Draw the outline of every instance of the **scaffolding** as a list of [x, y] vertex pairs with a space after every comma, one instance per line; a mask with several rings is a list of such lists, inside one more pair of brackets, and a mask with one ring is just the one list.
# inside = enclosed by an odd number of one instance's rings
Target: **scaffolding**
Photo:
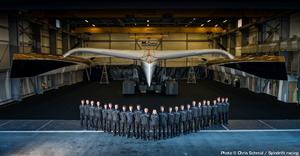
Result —
[[103, 64], [103, 67], [101, 76], [100, 80], [100, 84], [109, 84], [108, 74], [106, 64]]

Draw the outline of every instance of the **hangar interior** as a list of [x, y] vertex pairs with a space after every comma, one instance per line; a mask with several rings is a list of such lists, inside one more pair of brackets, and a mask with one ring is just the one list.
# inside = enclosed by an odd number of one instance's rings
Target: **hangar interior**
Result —
[[[293, 11], [253, 11], [249, 10], [225, 11], [218, 10], [214, 11], [164, 11], [158, 10], [140, 11], [101, 11], [97, 10], [91, 11], [67, 11], [21, 11], [8, 13], [2, 13], [0, 22], [1, 60], [1, 80], [0, 103], [3, 104], [36, 94], [40, 94], [44, 91], [83, 81], [86, 67], [82, 66], [66, 70], [61, 69], [61, 72], [15, 77], [11, 77], [13, 70], [13, 62], [25, 58], [20, 54], [28, 54], [61, 55], [73, 48], [82, 47], [110, 49], [121, 49], [136, 50], [143, 49], [139, 43], [139, 36], [155, 38], [158, 43], [154, 50], [188, 50], [210, 48], [223, 49], [238, 57], [243, 56], [253, 57], [266, 55], [283, 56], [288, 76], [286, 80], [270, 79], [253, 75], [249, 76], [244, 74], [238, 75], [234, 68], [222, 67], [210, 67], [214, 72], [214, 80], [222, 82], [232, 84], [234, 79], [239, 78], [241, 88], [246, 88], [257, 93], [264, 93], [274, 96], [280, 101], [292, 103], [297, 103], [297, 80], [299, 72], [299, 57], [300, 13]], [[200, 57], [195, 56], [186, 58], [168, 60], [163, 63], [167, 67], [184, 67], [200, 65], [205, 61]], [[104, 64], [111, 65], [126, 65], [135, 64], [135, 61], [110, 57], [98, 58], [99, 67]], [[40, 87], [43, 82], [48, 87]]]

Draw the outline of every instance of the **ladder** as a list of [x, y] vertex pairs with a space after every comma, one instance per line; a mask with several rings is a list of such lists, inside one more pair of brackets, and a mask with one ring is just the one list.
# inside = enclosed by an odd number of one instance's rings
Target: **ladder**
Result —
[[109, 84], [108, 76], [106, 64], [103, 64], [103, 67], [101, 76], [100, 80], [100, 84]]

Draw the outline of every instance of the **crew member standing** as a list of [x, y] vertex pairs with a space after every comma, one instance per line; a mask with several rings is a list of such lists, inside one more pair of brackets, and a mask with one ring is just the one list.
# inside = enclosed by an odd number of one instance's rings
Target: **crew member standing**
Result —
[[157, 140], [158, 138], [158, 133], [157, 135], [159, 128], [159, 117], [155, 108], [152, 112], [150, 124], [152, 131], [152, 136], [153, 140]]
[[204, 104], [204, 101], [202, 107], [202, 111], [203, 115], [202, 113], [203, 118], [203, 122], [202, 125], [203, 123], [203, 128], [206, 128], [208, 124], [207, 122], [208, 120], [207, 110], [206, 101]]
[[167, 115], [167, 133], [168, 137], [174, 137], [174, 114], [172, 110], [172, 107], [169, 107], [169, 111]]
[[89, 108], [89, 126], [92, 128], [90, 129], [95, 129], [95, 112], [94, 101], [91, 101], [90, 104], [91, 104]]
[[216, 125], [218, 122], [218, 110], [217, 101], [215, 100], [213, 100], [212, 111], [212, 122], [210, 122], [214, 125]]
[[225, 99], [226, 108], [225, 106], [226, 110], [225, 108], [225, 124], [228, 124], [229, 116], [229, 112], [230, 104], [227, 97]]
[[178, 106], [175, 106], [174, 119], [174, 125], [175, 131], [175, 135], [178, 136], [180, 135], [180, 114]]
[[[162, 135], [164, 139], [165, 137], [166, 139], [166, 135], [167, 121], [167, 115], [164, 110], [164, 108], [162, 105], [160, 108], [159, 119], [160, 123], [159, 121], [159, 137], [160, 139]], [[161, 134], [162, 133], [164, 134]]]
[[102, 128], [104, 131], [105, 133], [107, 130], [107, 118], [108, 114], [107, 110], [108, 112], [107, 108], [107, 104], [104, 104], [104, 109], [102, 111]]
[[192, 109], [191, 111], [190, 106], [188, 103], [187, 108], [187, 117], [188, 129], [188, 133], [192, 132], [192, 128], [193, 118]]
[[130, 138], [131, 130], [131, 129], [134, 130], [134, 116], [133, 107], [131, 106], [129, 106], [129, 110], [126, 115], [127, 123], [127, 137]]
[[83, 100], [81, 100], [81, 103], [79, 107], [80, 115], [80, 124], [82, 129], [83, 127], [83, 126], [85, 115], [84, 110], [85, 106], [84, 105], [85, 101]]
[[126, 120], [127, 122], [126, 114], [127, 116], [126, 107], [127, 106], [123, 106], [122, 108], [122, 112], [120, 112], [120, 127], [121, 135], [124, 136], [125, 136], [125, 132], [126, 133], [125, 131], [127, 126], [126, 122], [127, 124]]
[[198, 107], [196, 105], [196, 101], [193, 101], [192, 104], [192, 108], [191, 108], [193, 117], [192, 130], [193, 128], [194, 132], [197, 132], [198, 128]]
[[207, 110], [206, 108], [207, 112], [207, 127], [210, 127], [208, 126], [213, 125], [211, 124], [212, 118], [212, 107], [210, 101], [207, 101]]
[[145, 107], [144, 112], [141, 116], [142, 134], [141, 138], [142, 136], [142, 139], [146, 140], [149, 139], [150, 129], [149, 131], [150, 125], [149, 126], [150, 122], [150, 115], [148, 113], [148, 108], [146, 108]]
[[183, 130], [182, 131], [180, 130], [183, 134], [186, 134], [187, 130], [187, 123], [186, 125], [187, 119], [187, 113], [184, 109], [184, 105], [181, 105], [180, 118], [180, 123], [181, 127], [180, 125], [181, 128], [179, 128]]
[[110, 103], [108, 104], [107, 115], [107, 132], [111, 133], [112, 129], [112, 121], [113, 123], [112, 119], [112, 115], [113, 111], [112, 104]]
[[113, 132], [115, 137], [117, 135], [117, 131], [120, 137], [121, 132], [120, 134], [120, 111], [118, 109], [118, 105], [115, 105], [115, 108], [112, 113], [113, 125]]
[[96, 119], [95, 124], [96, 130], [98, 130], [102, 129], [102, 106], [101, 108], [100, 103], [98, 100], [96, 103], [97, 107], [95, 109], [95, 115]]
[[85, 129], [87, 129], [88, 131], [89, 127], [89, 100], [87, 100], [86, 99], [84, 108], [85, 122]]
[[141, 112], [140, 108], [141, 110], [140, 105], [137, 105], [137, 110], [135, 110], [134, 115], [134, 122], [135, 120], [134, 124], [135, 122], [134, 136], [137, 138], [139, 138], [141, 134], [141, 120], [142, 110]]
[[198, 129], [202, 129], [203, 127], [202, 128], [203, 123], [202, 125], [203, 119], [202, 106], [201, 102], [199, 102], [198, 105]]

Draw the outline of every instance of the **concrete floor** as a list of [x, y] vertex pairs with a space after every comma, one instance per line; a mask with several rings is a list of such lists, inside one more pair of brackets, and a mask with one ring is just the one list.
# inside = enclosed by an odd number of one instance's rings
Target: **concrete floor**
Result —
[[[106, 156], [117, 155], [129, 156], [134, 155], [140, 156], [141, 155], [186, 156], [190, 155], [194, 156], [205, 155], [203, 156], [222, 155], [227, 155], [221, 152], [237, 152], [237, 155], [253, 155], [272, 155], [267, 152], [276, 152], [280, 151], [287, 152], [295, 152], [290, 154], [295, 156], [299, 155], [300, 149], [300, 120], [231, 120], [228, 125], [222, 125], [195, 133], [159, 141], [144, 141], [131, 138], [129, 139], [117, 136], [115, 137], [109, 134], [97, 131], [86, 131], [81, 129], [78, 120], [0, 120], [0, 155], [40, 155], [44, 156], [61, 155], [68, 155], [72, 156], [77, 155], [102, 155]], [[239, 151], [247, 153], [238, 154]], [[248, 152], [263, 152], [261, 153], [250, 153]]]

